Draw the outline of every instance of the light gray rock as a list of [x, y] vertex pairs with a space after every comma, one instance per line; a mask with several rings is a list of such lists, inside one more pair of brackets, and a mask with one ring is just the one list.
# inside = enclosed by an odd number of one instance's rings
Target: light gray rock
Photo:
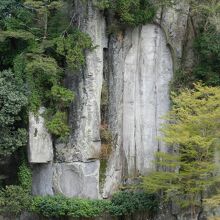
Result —
[[51, 163], [47, 163], [49, 164], [35, 164], [33, 165], [32, 180], [32, 194], [35, 195], [52, 195], [54, 194], [53, 189], [53, 184], [52, 180], [53, 176], [53, 164]]
[[33, 166], [33, 174], [32, 193], [35, 195], [49, 195], [60, 194], [64, 195], [68, 197], [78, 197], [96, 199], [99, 197], [99, 170], [100, 164], [99, 159], [95, 161], [85, 162], [59, 163], [49, 164], [37, 164]]
[[99, 197], [99, 169], [100, 165], [99, 160], [95, 160], [97, 161], [86, 162], [88, 163], [81, 162], [65, 163], [58, 163], [54, 164], [53, 185], [53, 186], [55, 193], [60, 193], [66, 196], [71, 197], [78, 197], [96, 199]]
[[41, 107], [38, 113], [38, 115], [34, 115], [33, 113], [29, 113], [29, 137], [28, 154], [29, 162], [32, 163], [46, 163], [53, 160], [53, 147], [51, 135], [48, 132], [45, 126], [45, 121], [42, 115], [44, 113], [45, 109]]
[[167, 40], [172, 50], [174, 63], [176, 68], [177, 69], [180, 65], [183, 54], [183, 47], [185, 43], [185, 40], [187, 36], [187, 25], [189, 17], [189, 9], [190, 11], [189, 3], [185, 0], [178, 0], [174, 6], [172, 7], [167, 7], [162, 10], [161, 16], [159, 22], [158, 20], [159, 25], [163, 28], [166, 34], [167, 38]]
[[[55, 145], [56, 157], [51, 169], [52, 179], [51, 191], [69, 196], [99, 198], [99, 160], [101, 143], [100, 138], [100, 105], [103, 80], [104, 49], [108, 47], [108, 51], [105, 62], [107, 71], [107, 79], [109, 91], [108, 123], [113, 136], [114, 145], [108, 163], [102, 197], [108, 197], [117, 190], [119, 185], [127, 181], [127, 179], [141, 175], [145, 175], [155, 168], [153, 163], [155, 151], [167, 151], [167, 147], [156, 138], [161, 135], [160, 130], [161, 125], [165, 121], [161, 118], [169, 109], [169, 86], [174, 70], [178, 67], [183, 56], [183, 48], [187, 30], [189, 7], [185, 1], [181, 1], [172, 8], [165, 8], [161, 10], [154, 24], [150, 24], [133, 29], [128, 29], [123, 33], [119, 33], [117, 37], [106, 38], [105, 19], [102, 13], [92, 5], [93, 1], [83, 2], [76, 0], [74, 1], [77, 24], [82, 30], [90, 35], [94, 45], [98, 45], [94, 50], [86, 52], [86, 64], [84, 69], [75, 74], [67, 74], [67, 85], [76, 93], [76, 98], [70, 109], [70, 117], [71, 135], [67, 144], [61, 143]], [[36, 172], [36, 177], [41, 176], [42, 169]], [[46, 180], [50, 186], [51, 179]], [[42, 183], [38, 188], [43, 189]], [[187, 60], [190, 60], [190, 53]]]
[[107, 170], [106, 181], [103, 192], [103, 196], [106, 197], [112, 192], [123, 179], [140, 175], [145, 175], [154, 168], [154, 155], [157, 150], [166, 151], [166, 147], [156, 139], [159, 134], [160, 126], [164, 121], [160, 118], [169, 110], [169, 83], [173, 74], [173, 64], [170, 51], [167, 45], [165, 34], [159, 26], [150, 24], [125, 33], [125, 37], [119, 51], [120, 44], [117, 42], [112, 42], [112, 55], [112, 72], [109, 79], [110, 97], [109, 108], [109, 120], [113, 135], [117, 138], [116, 147], [113, 154], [110, 158]]
[[80, 21], [81, 28], [84, 32], [88, 33], [92, 40], [94, 48], [92, 51], [87, 51], [86, 56], [86, 62], [85, 69], [80, 73], [81, 75], [76, 79], [71, 80], [73, 84], [78, 81], [77, 85], [69, 85], [76, 93], [75, 104], [70, 111], [70, 124], [72, 128], [72, 132], [70, 140], [67, 145], [62, 144], [56, 145], [56, 153], [58, 161], [68, 162], [77, 161], [86, 161], [90, 159], [98, 158], [101, 146], [99, 130], [100, 128], [100, 103], [102, 86], [103, 76], [103, 48], [106, 47], [107, 41], [105, 37], [105, 20], [103, 16], [95, 6], [94, 8], [92, 1], [87, 1], [87, 4], [78, 2], [80, 1], [75, 1], [76, 12], [80, 13], [78, 20]]

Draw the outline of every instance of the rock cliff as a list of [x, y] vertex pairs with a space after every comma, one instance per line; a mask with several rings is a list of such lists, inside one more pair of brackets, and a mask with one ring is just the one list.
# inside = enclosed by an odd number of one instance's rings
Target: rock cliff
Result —
[[[93, 42], [94, 50], [86, 52], [86, 67], [77, 73], [66, 73], [66, 85], [75, 92], [76, 98], [69, 111], [69, 124], [71, 128], [71, 135], [66, 143], [59, 141], [53, 144], [46, 130], [41, 117], [37, 119], [30, 113], [29, 146], [29, 162], [33, 164], [33, 193], [42, 195], [60, 193], [70, 197], [107, 198], [118, 189], [119, 185], [126, 183], [134, 177], [146, 174], [155, 167], [152, 162], [156, 151], [167, 151], [166, 146], [158, 140], [161, 125], [164, 121], [161, 117], [168, 111], [170, 103], [169, 98], [169, 86], [175, 71], [180, 65], [190, 66], [193, 56], [191, 40], [193, 37], [192, 26], [188, 15], [189, 7], [183, 0], [172, 8], [161, 8], [158, 12], [154, 22], [133, 29], [129, 28], [115, 35], [107, 35], [105, 14], [96, 8], [91, 0], [86, 3], [75, 0], [71, 8], [74, 20], [77, 26], [85, 32], [89, 34]], [[113, 146], [107, 162], [104, 184], [100, 190], [100, 161], [101, 141], [100, 137], [101, 113], [101, 93], [104, 82], [107, 82], [108, 96], [108, 103], [106, 113], [106, 120], [113, 139]], [[187, 54], [183, 49], [187, 44]], [[186, 63], [182, 62], [184, 56]]]

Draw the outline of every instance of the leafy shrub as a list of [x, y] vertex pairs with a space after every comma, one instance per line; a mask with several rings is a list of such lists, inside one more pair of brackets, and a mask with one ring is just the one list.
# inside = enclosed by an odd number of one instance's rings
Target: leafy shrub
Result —
[[27, 165], [25, 161], [23, 161], [19, 168], [18, 174], [18, 178], [20, 186], [24, 189], [30, 192], [31, 192], [32, 182], [32, 173], [30, 169]]
[[61, 196], [55, 196], [53, 197], [48, 196], [44, 197], [35, 197], [33, 200], [32, 207], [32, 211], [47, 217], [58, 217], [62, 216], [81, 217], [94, 217], [102, 215], [105, 211], [108, 206], [109, 202], [108, 201], [98, 200], [94, 200], [78, 199], [68, 198]]
[[57, 111], [50, 119], [47, 115], [46, 122], [46, 127], [47, 127], [49, 132], [54, 135], [60, 137], [58, 136], [65, 138], [69, 133], [69, 128], [67, 124], [67, 116], [65, 112], [63, 112]]
[[30, 0], [18, 1], [11, 0], [1, 2], [0, 10], [4, 15], [2, 18], [0, 14], [0, 68], [14, 68], [15, 77], [21, 85], [25, 85], [26, 94], [28, 98], [28, 110], [37, 113], [41, 105], [52, 112], [48, 125], [51, 132], [57, 137], [67, 135], [69, 129], [67, 124], [66, 113], [69, 105], [74, 97], [73, 92], [63, 86], [64, 74], [67, 69], [72, 72], [78, 69], [84, 64], [85, 60], [84, 53], [86, 49], [92, 49], [92, 42], [89, 36], [70, 25], [70, 18], [67, 12], [68, 3], [61, 0], [43, 1], [34, 1]]
[[58, 106], [59, 104], [60, 108], [68, 107], [70, 102], [73, 101], [74, 97], [74, 96], [73, 92], [68, 89], [65, 88], [57, 85], [56, 85], [51, 88], [51, 97], [57, 104]]
[[22, 115], [22, 111], [27, 105], [27, 98], [24, 91], [24, 88], [15, 77], [11, 70], [7, 70], [0, 72], [0, 133], [1, 137], [0, 142], [0, 155], [6, 156], [11, 154], [16, 151], [20, 147], [25, 146], [27, 139], [27, 135], [26, 130], [19, 126], [15, 126], [21, 119]]
[[66, 58], [66, 61], [69, 67], [74, 70], [77, 69], [84, 64], [85, 60], [84, 55], [84, 51], [87, 49], [91, 49], [92, 47], [92, 42], [90, 37], [86, 34], [76, 29], [75, 29], [73, 33], [70, 34], [66, 37], [62, 36], [54, 39], [55, 47], [58, 54]]
[[131, 214], [140, 211], [145, 211], [152, 214], [156, 212], [158, 208], [158, 201], [154, 195], [147, 194], [143, 192], [131, 192], [120, 192], [114, 195], [112, 200], [91, 200], [85, 199], [67, 198], [62, 196], [58, 196], [50, 197], [52, 196], [40, 197], [35, 197], [34, 196], [31, 211], [47, 217], [59, 217], [63, 216], [78, 217], [95, 217], [103, 215], [104, 213], [108, 213], [114, 216], [119, 216]]
[[119, 192], [113, 196], [112, 200], [95, 200], [72, 198], [68, 198], [60, 195], [52, 196], [41, 196], [31, 197], [28, 192], [29, 191], [20, 186], [8, 186], [0, 191], [0, 214], [6, 214], [10, 213], [13, 215], [19, 215], [22, 211], [27, 211], [38, 214], [42, 216], [49, 217], [62, 217], [67, 216], [75, 218], [79, 218], [81, 217], [88, 218], [101, 216], [106, 213], [108, 213], [113, 216], [117, 216], [128, 215], [140, 211], [146, 211], [149, 215], [153, 214], [157, 211], [158, 207], [158, 201], [155, 196], [151, 194], [147, 194], [143, 192], [133, 192], [129, 191], [125, 192]]
[[139, 211], [143, 211], [147, 212], [151, 214], [155, 213], [158, 209], [159, 202], [155, 195], [142, 192], [124, 191], [123, 191], [116, 194], [112, 197], [111, 204], [109, 208], [109, 211], [111, 215], [118, 216], [132, 214]]
[[6, 186], [6, 188], [1, 190], [0, 193], [0, 214], [3, 215], [19, 216], [22, 212], [28, 210], [29, 207], [31, 203], [31, 198], [28, 192], [23, 187], [19, 186], [15, 186], [11, 185], [13, 186]]
[[195, 42], [195, 48], [199, 58], [199, 63], [196, 68], [194, 72], [196, 79], [201, 80], [208, 85], [217, 86], [215, 85], [220, 85], [220, 73], [219, 75], [220, 69], [220, 33], [215, 30], [212, 29], [207, 31], [200, 34], [197, 38]]
[[156, 11], [154, 5], [148, 0], [119, 0], [115, 1], [109, 0], [102, 0], [98, 1], [97, 6], [98, 7], [102, 10], [107, 9], [112, 11], [115, 17], [115, 22], [119, 21], [121, 25], [137, 26], [142, 24], [146, 24], [148, 22], [152, 21]]

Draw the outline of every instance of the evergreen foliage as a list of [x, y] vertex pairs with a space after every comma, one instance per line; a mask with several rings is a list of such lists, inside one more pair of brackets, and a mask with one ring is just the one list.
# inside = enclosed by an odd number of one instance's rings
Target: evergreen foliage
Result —
[[201, 80], [208, 85], [216, 86], [220, 85], [220, 32], [217, 31], [213, 28], [211, 28], [205, 32], [201, 33], [197, 38], [195, 44], [195, 48], [199, 58], [199, 63], [195, 69], [194, 72], [196, 81], [197, 80]]
[[144, 177], [143, 182], [143, 186], [147, 191], [154, 192], [158, 192], [161, 190], [164, 192], [167, 199], [171, 199], [180, 205], [184, 208], [191, 207], [192, 212], [195, 212], [196, 208], [200, 207], [206, 192], [212, 188], [213, 189], [220, 180], [217, 174], [218, 171], [215, 162], [215, 152], [219, 149], [220, 131], [220, 104], [220, 88], [203, 86], [200, 84], [196, 84], [194, 90], [184, 90], [177, 96], [174, 92], [172, 95], [173, 106], [167, 118], [170, 123], [169, 124], [165, 124], [162, 130], [164, 136], [162, 139], [167, 145], [172, 147], [172, 152], [166, 153], [159, 152], [156, 156], [156, 164], [160, 167], [158, 171], [152, 173], [148, 176]]
[[109, 10], [114, 14], [115, 18], [115, 23], [120, 26], [124, 26], [125, 25], [134, 27], [140, 25], [146, 24], [148, 22], [152, 21], [153, 18], [156, 12], [154, 5], [148, 0], [119, 0], [115, 1], [107, 0], [99, 0], [97, 4], [97, 5], [101, 10], [105, 10], [105, 9]]
[[129, 191], [123, 191], [118, 193], [117, 193], [112, 197], [110, 206], [109, 207], [109, 213], [114, 216], [119, 216], [130, 215], [135, 213], [144, 211], [151, 215], [155, 214], [158, 210], [159, 206], [159, 202], [158, 197], [155, 196], [155, 194], [149, 193]]
[[30, 194], [22, 187], [20, 186], [16, 186], [12, 185], [10, 186], [6, 186], [6, 188], [0, 190], [0, 211], [1, 215], [6, 216], [18, 216], [23, 212], [28, 210], [32, 201]]
[[113, 216], [123, 216], [130, 215], [136, 212], [141, 211], [146, 211], [150, 215], [154, 214], [158, 209], [158, 200], [154, 195], [141, 192], [132, 192], [128, 191], [126, 192], [120, 192], [115, 194], [111, 200], [94, 200], [71, 198], [67, 198], [62, 196], [58, 196], [50, 197], [51, 196], [43, 197], [34, 197], [32, 205], [32, 211], [46, 217], [60, 217], [64, 216], [77, 217], [87, 217], [85, 218], [101, 216], [106, 213], [107, 213]]
[[71, 217], [76, 218], [81, 217], [88, 218], [101, 216], [105, 214], [108, 214], [112, 216], [125, 216], [144, 211], [151, 216], [158, 211], [159, 200], [155, 195], [142, 192], [135, 192], [131, 191], [119, 192], [114, 195], [111, 200], [95, 200], [72, 198], [68, 198], [60, 195], [52, 196], [31, 196], [29, 190], [21, 186], [8, 186], [0, 191], [0, 215], [6, 215], [19, 216], [22, 212], [26, 211], [37, 214], [41, 216], [48, 217]]
[[[21, 85], [25, 85], [26, 94], [28, 98], [28, 110], [37, 113], [40, 106], [46, 107], [50, 113], [50, 117], [47, 117], [48, 130], [57, 137], [63, 136], [67, 136], [69, 129], [67, 123], [67, 110], [74, 97], [73, 92], [63, 86], [63, 81], [66, 71], [74, 71], [80, 68], [84, 63], [84, 53], [86, 49], [92, 49], [92, 43], [89, 36], [73, 28], [66, 12], [67, 5], [64, 1], [58, 0], [37, 1], [29, 0], [22, 1], [18, 0], [12, 1], [3, 1], [0, 10], [5, 16], [0, 17], [0, 63], [1, 69], [13, 68], [14, 74]], [[57, 22], [61, 24], [57, 28]]]
[[23, 160], [19, 168], [18, 173], [19, 186], [21, 186], [25, 191], [30, 192], [31, 192], [32, 182], [32, 174], [31, 169], [30, 169], [25, 161], [26, 160]]
[[24, 86], [20, 84], [18, 80], [15, 77], [11, 70], [7, 70], [0, 72], [0, 133], [1, 137], [0, 142], [0, 156], [7, 156], [16, 151], [20, 147], [25, 146], [27, 139], [27, 134], [25, 129], [20, 125], [22, 117], [22, 111], [26, 107], [28, 102], [27, 99]]

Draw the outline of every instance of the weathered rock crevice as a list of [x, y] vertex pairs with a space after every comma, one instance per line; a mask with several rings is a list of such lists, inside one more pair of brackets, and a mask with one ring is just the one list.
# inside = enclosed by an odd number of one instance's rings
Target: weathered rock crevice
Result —
[[166, 39], [164, 33], [158, 25], [149, 24], [133, 30], [126, 30], [125, 37], [122, 42], [115, 39], [111, 39], [110, 44], [109, 51], [111, 51], [109, 62], [110, 62], [109, 77], [108, 82], [110, 90], [109, 95], [109, 124], [114, 137], [117, 137], [116, 145], [114, 151], [109, 160], [103, 197], [108, 197], [113, 191], [117, 189], [118, 184], [131, 178], [147, 174], [154, 167], [152, 163], [154, 159], [154, 154], [158, 149], [159, 144], [161, 150], [165, 150], [163, 145], [156, 140], [156, 137], [159, 132], [159, 128], [163, 120], [159, 118], [169, 110], [169, 83], [172, 77], [173, 71], [173, 67], [171, 55], [169, 49], [166, 45]]
[[[155, 151], [167, 151], [167, 147], [156, 138], [161, 135], [160, 129], [164, 121], [161, 117], [169, 110], [169, 86], [175, 70], [180, 64], [184, 53], [183, 46], [186, 42], [186, 33], [190, 26], [188, 17], [189, 7], [183, 0], [173, 8], [165, 8], [161, 10], [153, 23], [132, 29], [128, 28], [122, 33], [106, 36], [106, 23], [108, 19], [89, 0], [85, 3], [75, 0], [73, 9], [74, 21], [80, 29], [89, 34], [95, 47], [92, 51], [86, 51], [86, 58], [85, 67], [76, 73], [66, 73], [66, 85], [74, 92], [76, 97], [69, 110], [69, 122], [71, 133], [67, 143], [57, 142], [55, 146], [55, 159], [49, 157], [43, 160], [46, 155], [41, 155], [44, 149], [50, 152], [50, 146], [44, 138], [41, 145], [30, 141], [29, 149], [33, 149], [33, 157], [30, 162], [40, 163], [33, 166], [33, 193], [42, 195], [60, 193], [70, 197], [75, 196], [94, 198], [100, 198], [100, 191], [103, 198], [107, 198], [118, 189], [119, 185], [128, 183], [131, 179], [147, 174], [156, 167], [153, 163]], [[102, 163], [102, 145], [100, 132], [102, 128], [108, 129], [111, 134], [112, 149], [106, 158], [107, 166], [104, 170], [100, 166], [100, 158]], [[36, 138], [43, 131], [43, 126], [36, 131], [30, 127], [30, 137]], [[101, 97], [104, 86], [107, 91], [107, 102], [103, 105]], [[43, 149], [42, 152], [36, 152], [36, 145]], [[189, 61], [191, 54], [185, 55]], [[191, 38], [187, 38], [190, 43]]]

